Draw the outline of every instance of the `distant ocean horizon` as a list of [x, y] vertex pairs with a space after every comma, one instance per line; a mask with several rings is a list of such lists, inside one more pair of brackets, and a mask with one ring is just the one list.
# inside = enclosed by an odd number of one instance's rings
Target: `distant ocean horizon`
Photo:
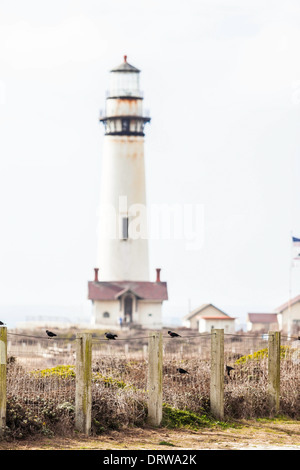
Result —
[[65, 323], [89, 323], [91, 318], [91, 313], [87, 311], [87, 308], [83, 308], [83, 306], [66, 306], [62, 305], [58, 306], [40, 305], [0, 305], [0, 320], [4, 322], [8, 328], [15, 328], [18, 323], [37, 321], [55, 321]]
[[[72, 306], [59, 305], [55, 306], [43, 305], [0, 305], [0, 320], [4, 322], [8, 328], [16, 328], [18, 323], [31, 322], [41, 322], [54, 321], [72, 325], [79, 323], [91, 323], [91, 306], [82, 306], [78, 305]], [[165, 316], [162, 321], [168, 325], [174, 325], [179, 326], [183, 323], [179, 317]]]
[[[87, 324], [91, 322], [92, 312], [90, 301], [83, 305], [0, 305], [0, 320], [4, 322], [8, 328], [16, 328], [18, 323], [31, 322], [53, 322], [53, 321], [72, 325], [77, 324]], [[163, 326], [183, 326], [183, 316], [181, 316], [176, 312], [168, 311], [163, 313]], [[228, 314], [237, 318], [236, 323], [236, 329], [246, 329], [246, 320], [245, 315], [238, 316], [231, 312]]]

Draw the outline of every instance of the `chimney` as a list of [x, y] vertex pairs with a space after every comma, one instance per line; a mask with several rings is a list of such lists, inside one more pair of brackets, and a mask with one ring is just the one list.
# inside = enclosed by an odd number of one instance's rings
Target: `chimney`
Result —
[[160, 268], [156, 268], [156, 282], [161, 282], [160, 277], [160, 273], [161, 269]]
[[94, 278], [94, 282], [99, 282], [98, 278], [98, 274], [99, 268], [94, 268], [94, 272], [95, 274]]

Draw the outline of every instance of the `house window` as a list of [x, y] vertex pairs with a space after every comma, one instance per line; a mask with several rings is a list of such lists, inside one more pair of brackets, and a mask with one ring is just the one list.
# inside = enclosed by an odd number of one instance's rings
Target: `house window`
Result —
[[127, 240], [128, 238], [128, 217], [123, 217], [122, 220], [122, 238], [123, 240]]
[[110, 316], [109, 312], [104, 312], [103, 314], [103, 318], [109, 318]]

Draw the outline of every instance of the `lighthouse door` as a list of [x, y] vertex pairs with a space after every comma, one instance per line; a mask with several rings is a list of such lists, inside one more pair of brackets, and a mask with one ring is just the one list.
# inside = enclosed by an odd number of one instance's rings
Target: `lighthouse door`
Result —
[[125, 321], [127, 324], [132, 322], [132, 308], [133, 304], [132, 297], [130, 296], [126, 296], [124, 300], [124, 313]]

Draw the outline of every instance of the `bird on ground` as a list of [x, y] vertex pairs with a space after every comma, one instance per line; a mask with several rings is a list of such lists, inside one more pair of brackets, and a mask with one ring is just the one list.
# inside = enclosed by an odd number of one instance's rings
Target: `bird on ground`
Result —
[[227, 366], [226, 364], [226, 371], [228, 376], [230, 376], [230, 371], [233, 370], [234, 370], [234, 368], [230, 366]]
[[110, 340], [115, 340], [116, 337], [118, 337], [118, 335], [110, 333], [105, 333], [106, 338]]
[[48, 330], [46, 330], [46, 333], [50, 339], [51, 338], [57, 336], [56, 334]]
[[169, 336], [172, 337], [180, 337], [180, 335], [174, 332], [170, 331], [168, 331]]
[[189, 373], [185, 370], [181, 368], [177, 368], [176, 370], [181, 374], [187, 374]]

